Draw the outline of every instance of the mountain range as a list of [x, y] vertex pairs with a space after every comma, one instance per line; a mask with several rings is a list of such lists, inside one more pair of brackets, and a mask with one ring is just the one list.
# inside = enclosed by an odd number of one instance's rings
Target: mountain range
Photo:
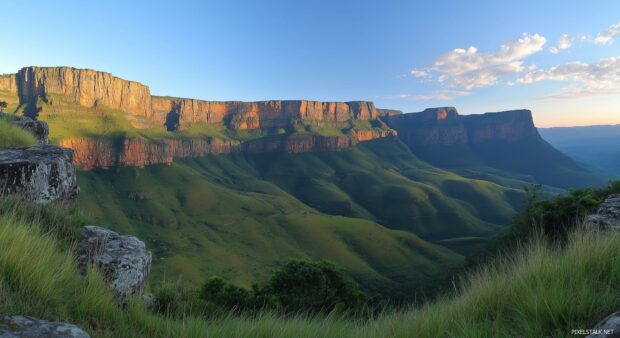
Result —
[[504, 229], [524, 202], [522, 188], [531, 184], [543, 184], [545, 194], [554, 194], [571, 187], [596, 186], [605, 183], [607, 177], [561, 153], [541, 137], [528, 110], [461, 116], [454, 107], [431, 108], [417, 114], [377, 108], [371, 101], [327, 102], [300, 100], [277, 100], [254, 102], [229, 101], [225, 102], [154, 96], [144, 84], [114, 77], [110, 73], [65, 67], [26, 67], [13, 74], [0, 76], [0, 101], [7, 101], [9, 110], [49, 122], [52, 142], [74, 149], [82, 193], [77, 203], [96, 219], [123, 233], [133, 233], [146, 240], [155, 253], [154, 275], [171, 279], [181, 278], [196, 285], [211, 275], [221, 275], [239, 285], [250, 286], [293, 257], [327, 258], [341, 265], [369, 291], [405, 297], [415, 290], [430, 287], [451, 271], [462, 267], [467, 256], [477, 253], [489, 240]]

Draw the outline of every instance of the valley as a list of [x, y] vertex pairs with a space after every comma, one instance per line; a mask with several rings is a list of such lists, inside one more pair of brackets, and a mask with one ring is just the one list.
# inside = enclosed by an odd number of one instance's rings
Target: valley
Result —
[[372, 102], [264, 101], [257, 102], [211, 101], [152, 96], [148, 87], [137, 82], [124, 80], [103, 72], [65, 67], [27, 67], [14, 74], [0, 77], [0, 99], [7, 100], [15, 113], [35, 117], [50, 124], [50, 141], [74, 150], [81, 190], [77, 204], [95, 220], [117, 231], [139, 235], [155, 253], [154, 272], [155, 280], [178, 280], [198, 286], [209, 276], [220, 276], [245, 288], [265, 279], [277, 268], [292, 258], [328, 259], [342, 266], [371, 294], [403, 301], [434, 289], [440, 280], [464, 266], [466, 259], [481, 252], [493, 237], [502, 232], [525, 203], [523, 188], [532, 184], [543, 184], [542, 196], [550, 197], [571, 186], [601, 185], [606, 182], [603, 176], [563, 155], [540, 137], [528, 110], [460, 116], [454, 107], [432, 108], [416, 114], [376, 108]]

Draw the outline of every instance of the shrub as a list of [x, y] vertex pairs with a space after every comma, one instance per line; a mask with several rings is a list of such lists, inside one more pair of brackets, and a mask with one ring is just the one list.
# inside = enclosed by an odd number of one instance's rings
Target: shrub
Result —
[[356, 312], [361, 310], [367, 305], [367, 297], [353, 280], [346, 276], [343, 270], [332, 263], [325, 261], [313, 261], [293, 260], [274, 273], [267, 286], [268, 292], [273, 295], [276, 300], [285, 312], [293, 312], [297, 313], [306, 312], [314, 313], [323, 312], [330, 312], [334, 310]]

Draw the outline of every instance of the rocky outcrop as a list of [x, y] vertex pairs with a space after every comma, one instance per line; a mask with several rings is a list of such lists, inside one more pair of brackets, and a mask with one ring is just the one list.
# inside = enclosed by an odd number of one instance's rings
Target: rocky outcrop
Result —
[[393, 116], [397, 115], [401, 115], [404, 113], [400, 110], [388, 109], [383, 109], [377, 108], [377, 115], [378, 117]]
[[0, 118], [9, 119], [11, 124], [20, 128], [32, 134], [36, 139], [38, 144], [43, 145], [49, 144], [49, 128], [47, 123], [43, 121], [34, 120], [28, 117], [24, 117], [13, 114], [0, 113]]
[[87, 265], [93, 265], [100, 271], [121, 304], [125, 304], [131, 297], [139, 295], [143, 292], [146, 279], [149, 273], [152, 259], [151, 253], [147, 251], [144, 243], [134, 236], [124, 236], [110, 230], [101, 227], [89, 225], [81, 228], [81, 239], [78, 244], [77, 253], [78, 264], [84, 272]]
[[[282, 101], [275, 100], [271, 101], [249, 102], [231, 101], [225, 102], [165, 97], [152, 97], [152, 116], [158, 121], [166, 121], [166, 117], [175, 116], [172, 120], [177, 123], [180, 127], [191, 124], [202, 123], [212, 124], [217, 123], [225, 123], [227, 127], [233, 130], [238, 130], [285, 127], [291, 125], [295, 121], [319, 121], [342, 122], [352, 119], [367, 120], [374, 120], [377, 116], [377, 111], [372, 102], [359, 101], [351, 102], [323, 102], [302, 100]], [[169, 125], [169, 129], [173, 129], [174, 123]]]
[[120, 79], [108, 73], [86, 69], [78, 69], [67, 67], [27, 67], [22, 69], [15, 75], [0, 77], [0, 90], [16, 91], [21, 105], [37, 102], [39, 98], [53, 104], [53, 100], [46, 100], [50, 96], [57, 95], [86, 107], [101, 105], [122, 111], [133, 117], [143, 118], [153, 121], [156, 125], [165, 126], [170, 130], [196, 123], [225, 123], [228, 128], [235, 130], [281, 127], [290, 125], [296, 121], [319, 121], [340, 122], [352, 119], [365, 120], [373, 120], [377, 118], [377, 110], [372, 102], [359, 101], [347, 102], [324, 102], [301, 100], [282, 101], [280, 100], [253, 102], [228, 101], [224, 102], [179, 98], [151, 96], [150, 89], [141, 83]]
[[607, 317], [596, 325], [594, 329], [590, 330], [590, 334], [585, 338], [616, 338], [620, 337], [620, 311], [614, 313]]
[[588, 227], [604, 230], [620, 230], [620, 194], [613, 194], [608, 197], [599, 207], [596, 214], [588, 215], [586, 218], [585, 222]]
[[146, 86], [137, 82], [129, 81], [115, 77], [108, 73], [86, 69], [78, 69], [67, 67], [27, 67], [21, 69], [16, 75], [17, 89], [21, 104], [35, 102], [39, 97], [44, 99], [50, 94], [61, 95], [74, 102], [86, 107], [101, 105], [116, 109], [143, 117], [149, 117], [151, 110], [151, 98], [150, 89]]
[[77, 138], [61, 140], [59, 144], [63, 147], [72, 148], [75, 152], [74, 161], [76, 165], [86, 170], [97, 168], [108, 168], [120, 165], [136, 166], [140, 167], [159, 163], [168, 164], [173, 162], [174, 158], [180, 158], [197, 157], [209, 155], [243, 152], [252, 154], [268, 152], [283, 151], [288, 153], [338, 151], [345, 150], [361, 142], [382, 138], [391, 138], [397, 135], [394, 130], [353, 130], [350, 135], [332, 136], [326, 136], [306, 134], [268, 137], [242, 142], [217, 139], [213, 138], [191, 139], [167, 139], [156, 141], [147, 140], [142, 138], [96, 139]]
[[73, 150], [50, 145], [42, 145], [25, 148], [12, 148], [0, 150], [0, 196], [17, 195], [29, 202], [42, 203], [58, 200], [65, 200], [75, 198], [79, 192], [76, 180], [75, 168], [73, 162]]
[[9, 315], [0, 319], [0, 337], [5, 338], [78, 338], [87, 338], [91, 337], [86, 332], [74, 325], [61, 322], [53, 322], [37, 319], [32, 317]]
[[14, 74], [8, 74], [4, 75], [0, 75], [0, 91], [4, 91], [9, 93], [12, 94], [17, 94], [17, 86], [16, 75]]
[[527, 110], [514, 110], [502, 112], [463, 116], [463, 122], [468, 134], [469, 142], [474, 144], [478, 143], [500, 141], [507, 141], [511, 142], [532, 139], [539, 139], [541, 138], [534, 124], [531, 111]]
[[451, 145], [468, 143], [468, 133], [460, 116], [454, 107], [443, 107], [441, 108], [430, 108], [419, 113], [385, 116], [382, 119], [392, 128], [398, 131], [399, 138], [412, 147], [424, 145], [443, 145], [447, 146]]
[[539, 139], [540, 135], [534, 125], [530, 110], [521, 110], [475, 115], [459, 115], [455, 107], [441, 107], [439, 108], [430, 108], [418, 113], [386, 116], [381, 117], [390, 127], [398, 131], [399, 137], [406, 143], [413, 147], [435, 145], [441, 145], [445, 146], [475, 144], [487, 142], [507, 141], [511, 142], [532, 139]]

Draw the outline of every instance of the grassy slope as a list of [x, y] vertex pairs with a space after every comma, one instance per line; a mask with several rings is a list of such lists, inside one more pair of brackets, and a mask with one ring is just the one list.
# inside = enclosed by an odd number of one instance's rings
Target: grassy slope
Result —
[[0, 148], [16, 147], [29, 146], [35, 144], [36, 142], [35, 138], [29, 133], [25, 131], [20, 128], [12, 126], [4, 119], [0, 118]]
[[164, 337], [292, 337], [409, 337], [413, 332], [418, 337], [495, 337], [499, 336], [532, 337], [566, 337], [572, 328], [591, 328], [598, 320], [620, 307], [620, 232], [598, 237], [591, 234], [575, 233], [565, 251], [554, 250], [539, 242], [529, 246], [522, 252], [464, 279], [455, 294], [421, 308], [400, 312], [390, 312], [368, 321], [352, 321], [331, 316], [310, 318], [297, 317], [284, 319], [266, 313], [254, 319], [233, 316], [209, 322], [190, 318], [183, 321], [163, 318], [148, 313], [140, 303], [132, 303], [126, 311], [117, 309], [97, 272], [91, 270], [86, 278], [79, 278], [71, 255], [65, 248], [67, 243], [58, 241], [52, 233], [43, 234], [41, 229], [48, 221], [46, 217], [28, 222], [7, 212], [0, 214], [0, 289], [0, 313], [13, 313], [34, 316], [50, 320], [62, 320], [74, 323], [86, 329], [95, 337], [132, 337], [141, 336]]
[[[82, 191], [79, 202], [98, 222], [127, 233], [135, 233], [146, 240], [156, 253], [155, 275], [173, 279], [180, 275], [191, 282], [200, 283], [210, 274], [222, 275], [236, 283], [248, 286], [252, 281], [264, 279], [274, 267], [296, 257], [327, 258], [345, 267], [364, 285], [374, 291], [389, 288], [413, 290], [412, 286], [425, 287], [462, 262], [462, 256], [429, 243], [413, 234], [421, 233], [427, 240], [456, 238], [464, 236], [491, 236], [503, 224], [507, 224], [515, 211], [507, 200], [519, 200], [520, 192], [483, 181], [469, 180], [432, 167], [418, 160], [398, 141], [383, 140], [365, 143], [347, 152], [314, 154], [220, 155], [180, 161], [167, 165], [81, 172], [79, 178]], [[479, 245], [463, 245], [458, 250], [462, 253], [472, 253]]]

